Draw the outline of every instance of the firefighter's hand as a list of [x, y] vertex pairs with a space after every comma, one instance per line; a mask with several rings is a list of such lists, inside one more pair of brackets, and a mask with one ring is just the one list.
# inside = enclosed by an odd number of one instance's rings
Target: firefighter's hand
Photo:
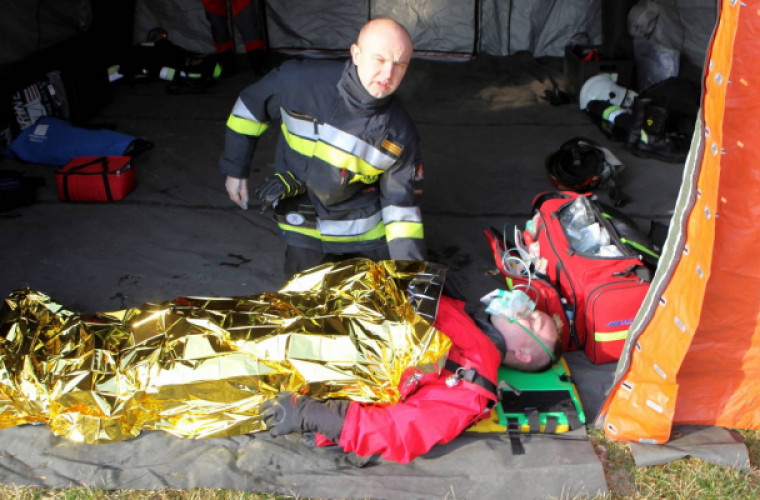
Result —
[[291, 173], [288, 171], [282, 174], [277, 173], [273, 176], [266, 179], [256, 191], [256, 196], [262, 209], [275, 206], [279, 200], [299, 195], [306, 192], [306, 186]]
[[247, 210], [248, 206], [248, 196], [247, 179], [243, 179], [227, 176], [225, 183], [225, 187], [231, 200], [244, 210]]

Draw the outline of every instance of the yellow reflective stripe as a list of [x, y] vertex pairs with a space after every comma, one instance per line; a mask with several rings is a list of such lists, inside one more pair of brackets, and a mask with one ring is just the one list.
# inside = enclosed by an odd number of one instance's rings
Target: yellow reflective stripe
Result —
[[316, 157], [337, 168], [349, 170], [359, 175], [366, 176], [377, 176], [383, 173], [383, 171], [375, 168], [362, 159], [323, 142], [306, 139], [290, 133], [283, 122], [281, 129], [284, 137], [290, 148], [307, 157]]
[[[289, 192], [293, 189], [292, 188], [290, 185], [282, 175], [278, 173], [275, 173], [274, 176], [280, 179], [281, 182], [286, 186], [287, 190], [287, 192]], [[292, 173], [291, 176], [292, 178]]]
[[259, 136], [265, 132], [268, 128], [268, 124], [253, 121], [238, 117], [231, 114], [228, 119], [227, 123], [227, 127], [236, 132], [244, 135], [253, 136]]
[[394, 222], [386, 225], [386, 235], [387, 241], [391, 241], [395, 239], [401, 238], [424, 239], [424, 235], [423, 224], [420, 222]]
[[362, 176], [367, 176], [376, 177], [383, 173], [383, 171], [375, 168], [362, 159], [320, 141], [317, 144], [314, 150], [314, 156], [322, 160], [335, 167], [348, 170]]
[[612, 122], [614, 123], [618, 116], [627, 114], [629, 113], [627, 110], [623, 109], [619, 109], [609, 114], [606, 118], [607, 121]]
[[312, 157], [316, 141], [308, 139], [306, 139], [290, 133], [284, 123], [281, 125], [281, 129], [283, 136], [291, 149], [305, 156]]
[[298, 233], [310, 237], [317, 239], [321, 239], [321, 235], [316, 228], [308, 228], [296, 226], [291, 225], [282, 223], [278, 223], [278, 226], [284, 231], [288, 231]]
[[623, 340], [627, 337], [629, 330], [620, 330], [622, 331], [610, 332], [595, 332], [594, 337], [595, 341], [600, 342], [609, 342]]
[[613, 113], [621, 110], [622, 108], [619, 106], [614, 105], [606, 108], [603, 113], [603, 119], [607, 120], [608, 121], [614, 121], [614, 117], [610, 119], [610, 117]]
[[[312, 117], [296, 114], [286, 109], [281, 108], [282, 123], [289, 133], [301, 138], [324, 143], [340, 151], [345, 152], [362, 160], [373, 168], [385, 171], [396, 162], [396, 158], [387, 154], [379, 149], [353, 135], [326, 123], [319, 124]], [[246, 116], [241, 112], [232, 111], [238, 116]], [[393, 145], [400, 149], [404, 149], [399, 146]], [[255, 120], [254, 116], [249, 117]]]
[[380, 221], [373, 229], [363, 234], [347, 236], [323, 235], [315, 228], [306, 228], [282, 223], [278, 223], [280, 229], [297, 233], [327, 242], [347, 242], [368, 241], [382, 238], [385, 234], [385, 225]]

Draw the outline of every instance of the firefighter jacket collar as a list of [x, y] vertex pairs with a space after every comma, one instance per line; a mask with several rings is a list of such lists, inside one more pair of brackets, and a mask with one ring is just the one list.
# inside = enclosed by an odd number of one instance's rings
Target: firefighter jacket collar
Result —
[[378, 99], [372, 96], [363, 86], [359, 78], [356, 65], [350, 60], [349, 60], [338, 84], [338, 90], [349, 108], [358, 116], [369, 116], [374, 114], [386, 107], [393, 97], [393, 95]]

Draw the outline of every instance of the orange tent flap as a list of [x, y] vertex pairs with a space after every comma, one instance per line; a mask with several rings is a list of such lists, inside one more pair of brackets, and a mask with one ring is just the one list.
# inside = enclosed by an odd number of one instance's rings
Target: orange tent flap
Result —
[[755, 59], [760, 50], [760, 1], [722, 1], [719, 22], [712, 39], [705, 69], [701, 119], [698, 123], [664, 254], [646, 300], [635, 320], [610, 393], [597, 419], [610, 439], [624, 441], [667, 442], [672, 424], [718, 425], [737, 428], [760, 428], [760, 412], [756, 411], [760, 390], [760, 289], [760, 239], [756, 235], [755, 221], [759, 219], [760, 165], [760, 70]]

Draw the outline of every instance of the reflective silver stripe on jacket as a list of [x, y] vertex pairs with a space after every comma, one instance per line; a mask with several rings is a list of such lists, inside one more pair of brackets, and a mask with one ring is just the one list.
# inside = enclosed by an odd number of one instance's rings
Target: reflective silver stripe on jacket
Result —
[[382, 170], [386, 170], [395, 163], [396, 159], [384, 153], [370, 144], [348, 133], [328, 124], [318, 124], [308, 119], [298, 117], [281, 107], [282, 121], [289, 132], [304, 139], [315, 141], [320, 141], [348, 153], [361, 159], [373, 167]]
[[382, 209], [382, 217], [385, 224], [389, 224], [393, 222], [422, 222], [422, 218], [421, 209], [418, 207], [405, 207], [390, 205], [392, 206], [387, 206]]
[[232, 114], [237, 117], [256, 122], [261, 123], [265, 123], [265, 122], [255, 117], [248, 108], [242, 101], [240, 98], [238, 98], [232, 110]]
[[360, 235], [368, 232], [375, 228], [381, 221], [381, 214], [377, 213], [367, 218], [351, 220], [327, 220], [317, 219], [317, 227], [321, 234], [327, 236], [341, 236]]

